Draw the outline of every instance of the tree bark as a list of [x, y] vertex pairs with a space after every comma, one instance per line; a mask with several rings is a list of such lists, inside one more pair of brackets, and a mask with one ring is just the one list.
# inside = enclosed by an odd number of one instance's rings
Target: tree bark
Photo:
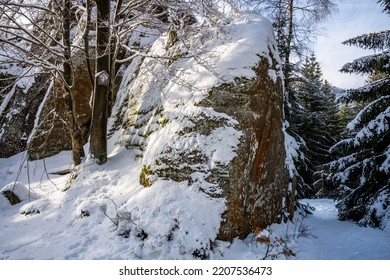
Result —
[[98, 164], [104, 164], [107, 160], [107, 130], [108, 108], [110, 77], [110, 29], [109, 25], [110, 21], [110, 0], [100, 0], [96, 2], [97, 13], [96, 30], [96, 55], [95, 84], [93, 98], [90, 146], [90, 154]]
[[84, 44], [84, 52], [88, 74], [91, 84], [92, 89], [94, 86], [94, 81], [93, 72], [90, 61], [90, 56], [89, 37], [89, 31], [91, 20], [91, 12], [90, 1], [92, 0], [86, 0], [86, 24], [83, 36]]
[[286, 47], [285, 60], [284, 65], [285, 63], [285, 69], [284, 73], [285, 77], [285, 87], [288, 88], [291, 71], [290, 59], [291, 53], [291, 48], [293, 36], [293, 19], [294, 13], [293, 15], [294, 5], [294, 0], [289, 0], [288, 5], [288, 28], [286, 42]]
[[71, 0], [64, 0], [63, 3], [62, 18], [63, 16], [63, 36], [64, 50], [63, 73], [63, 80], [65, 92], [65, 102], [67, 113], [67, 118], [68, 126], [70, 133], [72, 144], [72, 156], [73, 162], [75, 166], [79, 165], [85, 155], [83, 147], [82, 133], [77, 123], [77, 119], [75, 115], [75, 106], [72, 93], [72, 86], [73, 82], [71, 60], [71, 52], [70, 29], [70, 20]]

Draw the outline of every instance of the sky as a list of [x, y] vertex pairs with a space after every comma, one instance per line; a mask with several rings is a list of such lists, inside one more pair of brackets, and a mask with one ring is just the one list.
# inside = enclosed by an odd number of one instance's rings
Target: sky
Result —
[[390, 28], [390, 16], [382, 12], [382, 7], [378, 4], [376, 0], [334, 0], [338, 7], [338, 11], [321, 26], [325, 29], [325, 34], [318, 37], [314, 47], [315, 53], [323, 71], [323, 75], [332, 85], [344, 88], [355, 88], [364, 85], [365, 81], [365, 77], [354, 74], [339, 73], [339, 71], [344, 64], [366, 55], [372, 54], [374, 51], [363, 50], [353, 46], [345, 46], [340, 43], [346, 40], [366, 33], [385, 30]]

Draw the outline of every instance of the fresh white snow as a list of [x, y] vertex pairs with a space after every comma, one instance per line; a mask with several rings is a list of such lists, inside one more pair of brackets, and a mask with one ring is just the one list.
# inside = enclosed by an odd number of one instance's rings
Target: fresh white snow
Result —
[[[45, 160], [46, 170], [42, 160], [33, 162], [23, 161], [24, 154], [19, 154], [8, 159], [0, 159], [0, 183], [2, 190], [11, 189], [15, 180], [17, 181], [15, 191], [23, 200], [20, 204], [10, 205], [6, 197], [0, 196], [0, 259], [171, 259], [191, 258], [181, 255], [184, 248], [169, 246], [163, 235], [175, 231], [188, 231], [190, 235], [196, 236], [209, 229], [210, 218], [209, 211], [200, 199], [189, 205], [181, 205], [183, 196], [190, 197], [194, 190], [179, 187], [174, 184], [170, 187], [156, 188], [130, 187], [138, 184], [137, 165], [130, 160], [131, 152], [124, 149], [112, 151], [109, 161], [104, 167], [93, 165], [84, 167], [82, 183], [63, 191], [70, 175], [46, 175], [46, 172], [57, 171], [71, 167], [69, 152], [65, 152]], [[390, 260], [390, 232], [377, 229], [361, 227], [350, 221], [339, 221], [333, 200], [328, 199], [304, 200], [316, 209], [313, 214], [304, 219], [298, 215], [293, 223], [273, 225], [265, 231], [272, 242], [280, 238], [285, 241], [281, 247], [274, 246], [268, 257], [275, 255], [277, 259], [330, 260], [381, 259]], [[243, 240], [235, 239], [232, 243], [217, 241], [210, 257], [214, 259], [232, 259], [251, 260], [264, 258], [266, 245], [256, 241], [254, 234]], [[121, 198], [130, 192], [132, 199], [126, 203], [132, 220], [136, 225], [142, 221], [148, 236], [142, 243], [137, 236], [120, 236], [116, 227], [104, 213], [103, 204], [107, 207], [106, 214], [115, 220], [115, 208], [122, 204]], [[197, 241], [188, 236], [174, 233], [172, 238], [182, 238], [181, 242], [173, 242], [173, 244], [189, 244]], [[170, 197], [170, 192], [175, 192], [177, 199], [167, 204], [165, 210], [156, 208], [166, 197]], [[286, 256], [280, 253], [283, 246], [291, 249], [295, 256]], [[204, 221], [204, 227], [194, 228], [194, 224], [200, 224], [195, 219]], [[31, 191], [30, 196], [26, 190], [29, 180]], [[150, 250], [155, 245], [155, 251]], [[150, 248], [146, 252], [143, 248]]]
[[309, 232], [311, 236], [304, 238], [299, 238], [297, 242], [299, 253], [298, 251], [297, 259], [337, 260], [390, 260], [390, 231], [384, 231], [368, 227], [360, 227], [350, 221], [340, 221], [337, 217], [337, 210], [334, 205], [334, 201], [329, 199], [316, 199], [307, 201], [310, 205], [315, 207], [315, 212], [307, 217], [304, 222], [308, 227]]
[[[182, 41], [170, 49], [166, 49], [167, 33], [156, 39], [156, 34], [145, 41], [146, 46], [151, 44], [149, 56], [143, 60], [135, 58], [124, 71], [125, 77], [119, 90], [115, 112], [123, 116], [128, 126], [114, 127], [115, 119], [110, 119], [109, 159], [105, 165], [100, 166], [88, 159], [73, 174], [61, 175], [51, 174], [72, 168], [70, 152], [63, 152], [48, 159], [28, 162], [24, 152], [7, 159], [0, 159], [0, 191], [13, 190], [20, 194], [23, 202], [11, 206], [6, 198], [0, 194], [0, 259], [192, 259], [196, 257], [208, 257], [212, 259], [389, 259], [390, 242], [389, 232], [373, 229], [361, 228], [350, 222], [338, 222], [332, 200], [307, 201], [318, 209], [313, 215], [303, 220], [298, 215], [293, 223], [275, 225], [249, 236], [244, 240], [235, 239], [232, 243], [215, 241], [221, 220], [221, 215], [226, 207], [224, 199], [210, 195], [221, 190], [216, 186], [206, 182], [205, 177], [217, 166], [226, 164], [234, 158], [241, 133], [235, 129], [235, 119], [210, 108], [202, 110], [195, 104], [207, 97], [208, 90], [223, 83], [234, 82], [235, 77], [254, 77], [253, 67], [259, 60], [259, 54], [273, 63], [270, 53], [278, 60], [274, 39], [270, 23], [261, 17], [244, 16], [232, 21], [223, 28], [208, 27], [192, 36], [189, 49]], [[191, 176], [195, 183], [179, 182], [151, 176], [151, 186], [146, 188], [140, 184], [141, 169], [158, 164], [166, 151], [168, 156], [179, 156], [181, 151], [186, 151], [190, 157], [192, 152], [199, 152], [208, 159], [206, 164], [202, 164]], [[176, 137], [181, 130], [195, 125], [192, 120], [206, 117], [225, 121], [225, 126], [214, 129], [208, 136], [190, 132], [184, 137]], [[155, 56], [172, 57], [177, 54], [177, 60], [156, 62]], [[289, 154], [294, 155], [292, 139], [286, 135], [286, 149], [292, 149]], [[269, 74], [273, 80], [280, 74], [272, 70]], [[121, 103], [127, 98], [131, 101], [129, 105]], [[141, 64], [140, 74], [136, 75], [136, 71]]]

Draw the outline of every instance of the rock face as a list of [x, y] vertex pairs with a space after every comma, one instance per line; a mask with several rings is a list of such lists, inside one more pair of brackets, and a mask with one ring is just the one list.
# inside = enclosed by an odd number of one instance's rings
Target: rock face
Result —
[[[225, 28], [228, 39], [211, 29], [185, 35], [177, 33], [177, 39], [172, 43], [168, 33], [157, 40], [151, 49], [149, 56], [171, 58], [160, 62], [147, 57], [138, 70], [129, 68], [124, 76], [135, 76], [133, 80], [128, 80], [119, 92], [120, 99], [128, 101], [128, 107], [122, 125], [122, 132], [118, 142], [134, 152], [141, 161], [139, 183], [153, 192], [165, 186], [177, 189], [177, 195], [188, 192], [194, 196], [187, 203], [192, 206], [196, 200], [201, 201], [209, 213], [209, 221], [202, 220], [201, 215], [195, 216], [190, 212], [184, 216], [203, 231], [199, 235], [182, 237], [197, 250], [210, 250], [210, 241], [217, 239], [231, 241], [236, 237], [244, 238], [250, 233], [289, 217], [290, 208], [294, 203], [287, 170], [283, 128], [283, 91], [281, 70], [272, 30], [264, 19], [234, 23]], [[132, 201], [132, 205], [126, 205], [135, 214], [143, 208]], [[174, 192], [163, 195], [169, 201], [175, 201]], [[156, 211], [160, 211], [167, 205], [156, 205]], [[182, 41], [182, 35], [188, 37]]]
[[28, 150], [29, 159], [33, 160], [38, 159], [53, 155], [61, 151], [71, 149], [71, 142], [65, 121], [66, 121], [65, 107], [61, 92], [58, 85], [52, 85], [51, 89], [44, 101], [43, 107], [39, 116], [38, 124], [33, 133]]
[[[30, 80], [17, 83], [9, 94], [1, 98], [0, 139], [0, 157], [8, 157], [23, 151], [28, 150], [29, 158], [33, 160], [54, 155], [62, 151], [71, 149], [71, 142], [68, 130], [66, 124], [66, 110], [63, 96], [64, 94], [63, 89], [59, 81], [51, 82], [49, 75], [38, 75]], [[86, 69], [86, 64], [82, 53], [78, 52], [73, 58], [74, 76], [74, 83], [73, 87], [75, 108], [78, 124], [82, 129], [85, 140], [86, 142], [88, 135], [91, 116], [91, 111], [89, 103], [92, 91], [92, 87]], [[39, 106], [43, 106], [40, 111]]]
[[[223, 215], [223, 220], [219, 234], [219, 239], [226, 240], [231, 240], [236, 236], [244, 238], [255, 229], [262, 229], [271, 223], [280, 222], [282, 218], [281, 214], [284, 210], [283, 199], [288, 197], [287, 187], [289, 179], [285, 165], [286, 153], [284, 143], [284, 135], [282, 131], [283, 107], [283, 92], [281, 79], [273, 80], [268, 73], [271, 68], [274, 72], [276, 64], [270, 65], [266, 59], [262, 58], [255, 70], [257, 77], [253, 79], [237, 79], [235, 84], [222, 85], [212, 90], [208, 98], [201, 102], [200, 105], [213, 107], [216, 111], [225, 113], [235, 118], [238, 122], [237, 129], [243, 132], [237, 151], [237, 155], [225, 168], [228, 172], [225, 178], [215, 181], [220, 185], [227, 200], [227, 210]], [[287, 205], [294, 204], [290, 200]]]
[[[63, 96], [64, 96], [64, 91], [59, 81], [56, 81], [48, 95], [39, 117], [39, 121], [28, 148], [29, 159], [37, 159], [51, 156], [65, 150], [71, 150], [71, 141], [68, 129], [66, 125], [67, 114]], [[89, 79], [85, 61], [81, 52], [79, 52], [73, 57], [74, 77], [74, 83], [73, 88], [76, 117], [79, 125], [83, 132], [83, 136], [86, 142], [88, 136], [91, 117], [91, 109], [89, 103], [92, 92], [92, 86]]]
[[0, 157], [9, 157], [26, 150], [27, 146], [27, 141], [31, 132], [33, 129], [37, 112], [49, 85], [49, 78], [45, 75], [38, 75], [34, 78], [22, 78], [16, 83], [2, 100], [1, 106], [0, 125]]

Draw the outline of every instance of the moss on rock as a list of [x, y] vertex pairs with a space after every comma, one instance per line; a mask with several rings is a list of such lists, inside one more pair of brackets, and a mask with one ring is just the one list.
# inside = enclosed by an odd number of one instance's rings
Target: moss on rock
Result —
[[142, 165], [141, 174], [140, 172], [140, 177], [139, 181], [142, 186], [146, 187], [146, 188], [151, 186], [152, 185], [152, 181], [151, 177], [154, 173], [150, 165]]

